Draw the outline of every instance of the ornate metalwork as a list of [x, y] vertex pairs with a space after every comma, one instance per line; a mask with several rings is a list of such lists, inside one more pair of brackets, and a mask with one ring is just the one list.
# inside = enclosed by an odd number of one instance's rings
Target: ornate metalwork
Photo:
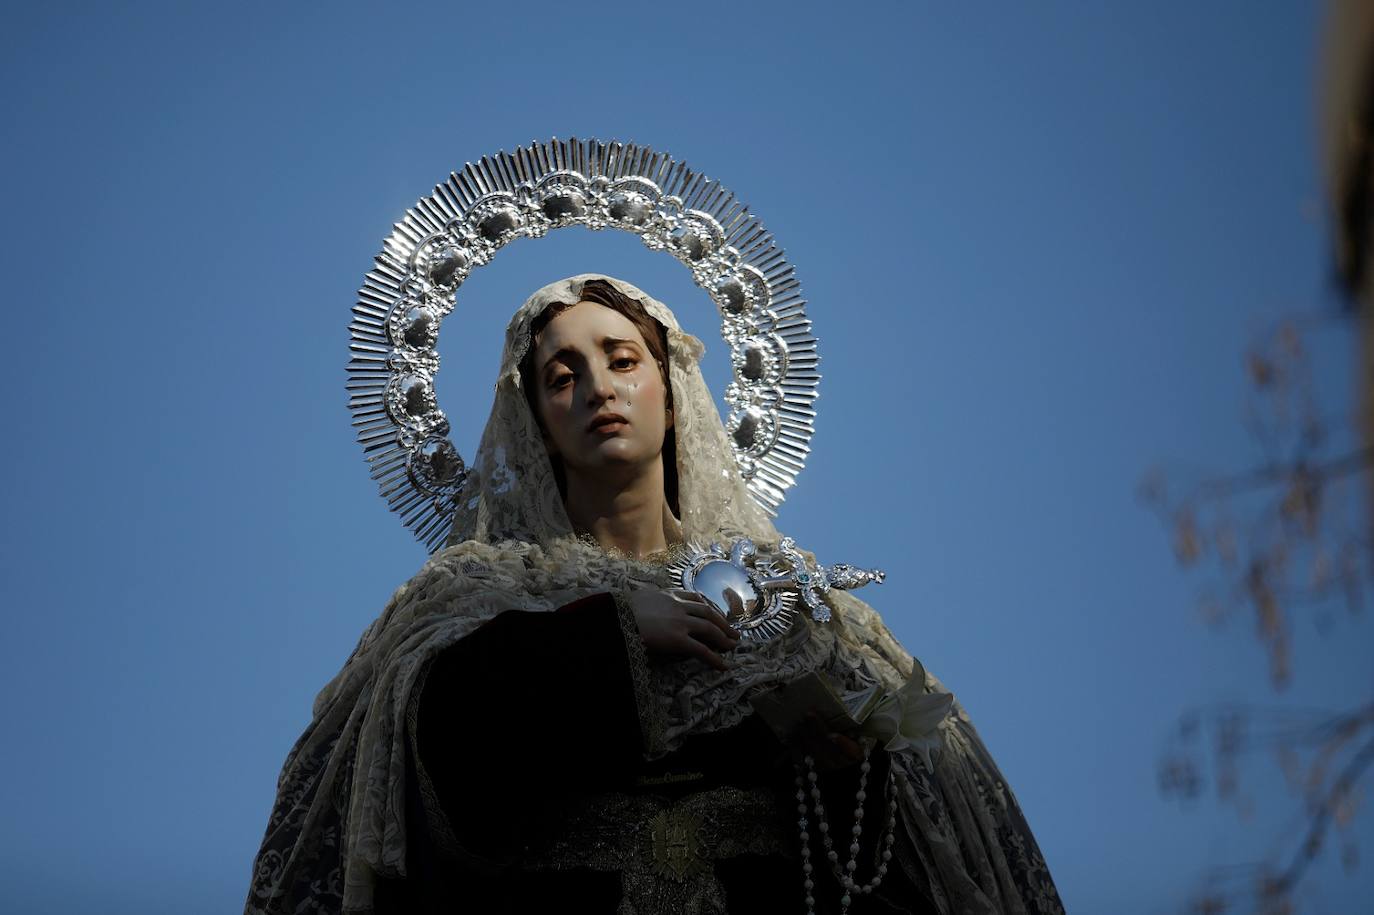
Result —
[[785, 584], [795, 587], [812, 614], [814, 620], [828, 622], [831, 617], [830, 610], [823, 600], [825, 593], [832, 589], [849, 590], [874, 582], [881, 583], [885, 580], [885, 572], [877, 569], [864, 569], [847, 564], [837, 564], [833, 566], [817, 566], [814, 573], [810, 571], [804, 557], [796, 548], [793, 538], [785, 536], [779, 543], [778, 552], [793, 566]]
[[730, 544], [713, 544], [708, 547], [690, 545], [677, 555], [670, 567], [682, 588], [700, 593], [719, 611], [742, 636], [757, 641], [769, 639], [787, 630], [792, 622], [796, 600], [800, 597], [816, 621], [828, 622], [832, 616], [823, 598], [830, 589], [847, 590], [885, 581], [885, 573], [875, 569], [864, 569], [847, 564], [811, 568], [791, 537], [781, 539], [774, 555], [759, 558], [755, 544], [745, 537]]
[[470, 162], [410, 209], [394, 228], [360, 290], [350, 327], [349, 405], [371, 474], [394, 511], [431, 552], [443, 543], [467, 475], [465, 461], [447, 438], [451, 426], [434, 395], [439, 327], [456, 306], [456, 294], [471, 271], [490, 262], [505, 243], [571, 225], [618, 229], [639, 235], [647, 247], [668, 252], [689, 268], [696, 283], [710, 294], [720, 312], [722, 336], [730, 346], [734, 377], [724, 395], [730, 409], [726, 425], [739, 467], [753, 498], [773, 515], [805, 464], [813, 431], [819, 374], [817, 347], [794, 270], [763, 225], [727, 189], [665, 153], [631, 143], [554, 139]]

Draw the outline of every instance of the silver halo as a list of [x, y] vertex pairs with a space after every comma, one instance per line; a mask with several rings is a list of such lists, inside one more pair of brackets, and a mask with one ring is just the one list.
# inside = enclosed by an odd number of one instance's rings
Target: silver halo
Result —
[[730, 346], [734, 380], [726, 387], [727, 429], [738, 465], [753, 498], [773, 515], [805, 463], [813, 430], [819, 379], [817, 346], [793, 268], [761, 223], [724, 187], [663, 152], [634, 144], [558, 138], [470, 162], [408, 211], [385, 242], [361, 289], [350, 326], [349, 409], [373, 477], [392, 509], [431, 553], [444, 542], [467, 476], [466, 464], [448, 438], [450, 426], [434, 395], [439, 324], [455, 308], [457, 291], [471, 271], [490, 262], [501, 247], [517, 237], [541, 237], [551, 229], [574, 225], [625, 230], [639, 235], [648, 248], [669, 252], [691, 270], [695, 283], [709, 293], [720, 311], [722, 337]]

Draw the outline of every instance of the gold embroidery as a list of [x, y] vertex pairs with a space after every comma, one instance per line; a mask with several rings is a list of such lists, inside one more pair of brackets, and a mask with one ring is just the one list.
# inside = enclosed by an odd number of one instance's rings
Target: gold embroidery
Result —
[[680, 772], [668, 772], [655, 776], [638, 776], [635, 780], [635, 785], [639, 788], [687, 783], [700, 780], [705, 777], [704, 773], [692, 771], [684, 771]]
[[682, 883], [689, 877], [701, 874], [710, 866], [710, 851], [703, 833], [703, 824], [693, 813], [669, 809], [660, 811], [650, 818], [647, 829], [648, 840], [645, 844], [648, 854], [646, 863], [656, 876]]
[[574, 868], [621, 872], [622, 893], [617, 915], [723, 915], [726, 911], [725, 889], [715, 876], [714, 861], [745, 855], [788, 854], [791, 823], [781, 812], [771, 788], [744, 789], [727, 786], [691, 794], [675, 801], [653, 795], [608, 794], [570, 802], [561, 815], [547, 818], [549, 833], [535, 836], [526, 844], [521, 866], [538, 871]]

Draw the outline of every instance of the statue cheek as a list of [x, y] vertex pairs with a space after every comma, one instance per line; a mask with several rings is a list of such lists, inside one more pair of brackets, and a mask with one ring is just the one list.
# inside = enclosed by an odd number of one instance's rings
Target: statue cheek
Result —
[[566, 443], [575, 437], [576, 431], [571, 413], [568, 409], [553, 406], [545, 409], [544, 414], [544, 425], [543, 436], [546, 442], [551, 443], [556, 447], [560, 441]]

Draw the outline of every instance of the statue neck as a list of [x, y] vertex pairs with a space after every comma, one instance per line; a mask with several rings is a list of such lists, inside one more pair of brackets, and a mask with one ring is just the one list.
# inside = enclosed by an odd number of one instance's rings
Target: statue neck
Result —
[[574, 529], [591, 535], [603, 549], [637, 557], [643, 557], [666, 550], [668, 545], [664, 524], [666, 509], [661, 461], [655, 460], [645, 464], [639, 472], [617, 479], [591, 478], [568, 469], [565, 507]]

